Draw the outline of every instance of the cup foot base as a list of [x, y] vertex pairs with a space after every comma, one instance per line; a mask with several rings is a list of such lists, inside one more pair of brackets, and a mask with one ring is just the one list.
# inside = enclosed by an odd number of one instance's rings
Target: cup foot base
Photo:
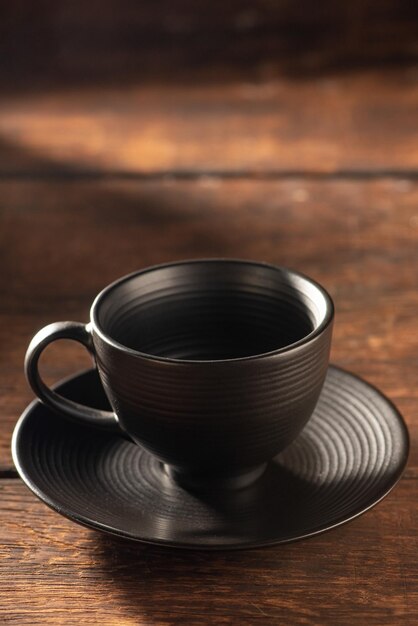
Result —
[[239, 473], [224, 473], [220, 474], [212, 473], [195, 473], [177, 468], [166, 464], [161, 464], [165, 474], [178, 485], [188, 490], [198, 491], [201, 490], [221, 490], [226, 489], [231, 490], [242, 489], [251, 485], [261, 477], [266, 469], [267, 463], [262, 464]]

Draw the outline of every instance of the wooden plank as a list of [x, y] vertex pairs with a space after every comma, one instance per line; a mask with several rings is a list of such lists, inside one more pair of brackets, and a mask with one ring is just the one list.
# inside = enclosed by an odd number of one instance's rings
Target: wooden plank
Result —
[[85, 529], [66, 520], [42, 504], [18, 480], [1, 480], [0, 485], [0, 575], [2, 582], [0, 613], [2, 623], [20, 625], [136, 624], [174, 625], [223, 624], [334, 624], [414, 625], [418, 618], [418, 588], [416, 519], [418, 514], [417, 480], [404, 480], [388, 498], [362, 517], [341, 528], [305, 541], [271, 548], [233, 553], [211, 553], [164, 550], [120, 540]]
[[[198, 181], [120, 182], [116, 181], [64, 182], [0, 182], [0, 245], [2, 267], [0, 289], [0, 469], [7, 472], [12, 468], [9, 446], [14, 422], [32, 397], [22, 373], [24, 353], [31, 336], [41, 326], [59, 319], [87, 320], [89, 307], [94, 295], [109, 282], [129, 272], [156, 263], [185, 258], [224, 257], [253, 258], [292, 267], [319, 280], [330, 290], [337, 308], [332, 360], [374, 383], [396, 402], [410, 427], [412, 442], [409, 475], [418, 475], [418, 425], [416, 372], [418, 345], [416, 318], [418, 299], [416, 272], [418, 265], [418, 183], [389, 180], [356, 182], [338, 181], [325, 183], [305, 180], [283, 181], [226, 181], [215, 178], [203, 178]], [[91, 364], [80, 345], [53, 346], [45, 356], [43, 370], [48, 381], [57, 380]]]
[[227, 80], [238, 73], [251, 78], [271, 74], [299, 76], [304, 74], [367, 67], [402, 61], [406, 63], [417, 61], [416, 34], [417, 9], [414, 3], [400, 3], [395, 0], [381, 0], [378, 5], [372, 0], [354, 0], [348, 4], [328, 2], [318, 3], [314, 10], [305, 3], [290, 3], [285, 0], [244, 2], [235, 0], [213, 7], [212, 3], [177, 0], [175, 4], [162, 0], [139, 4], [133, 0], [104, 0], [98, 4], [75, 0], [67, 5], [50, 0], [35, 3], [2, 3], [0, 10], [0, 48], [4, 61], [0, 68], [0, 78], [8, 80], [8, 89], [49, 84], [87, 83], [154, 81], [162, 78], [171, 81]]
[[221, 171], [231, 173], [246, 171], [311, 171], [323, 173], [417, 169], [415, 118], [418, 98], [416, 28], [417, 9], [413, 2], [406, 7], [395, 0], [355, 0], [348, 4], [325, 2], [308, 11], [304, 3], [291, 3], [281, 0], [273, 3], [232, 0], [214, 11], [210, 4], [181, 0], [172, 4], [163, 0], [139, 5], [135, 0], [105, 0], [98, 6], [76, 0], [69, 5], [44, 0], [34, 8], [33, 3], [3, 3], [0, 9], [0, 78], [0, 173], [32, 172], [105, 171], [151, 173], [174, 170], [182, 172]]
[[147, 175], [174, 170], [179, 173], [264, 173], [309, 172], [326, 174], [344, 172], [354, 173], [418, 171], [418, 157], [415, 120], [418, 103], [418, 81], [410, 68], [398, 68], [382, 73], [373, 69], [363, 73], [337, 75], [296, 81], [282, 76], [252, 81], [241, 75], [225, 84], [214, 83], [172, 84], [143, 84], [140, 80], [133, 85], [53, 87], [33, 92], [4, 93], [0, 101], [0, 175], [17, 174], [95, 172], [138, 173]]

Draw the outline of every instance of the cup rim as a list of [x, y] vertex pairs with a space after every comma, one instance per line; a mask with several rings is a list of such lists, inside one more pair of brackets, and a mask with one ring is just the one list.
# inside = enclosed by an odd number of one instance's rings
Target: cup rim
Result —
[[[267, 359], [290, 352], [309, 343], [324, 332], [326, 328], [332, 324], [334, 316], [334, 304], [330, 295], [324, 287], [312, 278], [302, 273], [286, 267], [266, 262], [224, 257], [226, 258], [208, 258], [184, 260], [157, 264], [132, 272], [117, 279], [108, 285], [97, 294], [91, 306], [89, 329], [94, 331], [103, 341], [112, 347], [136, 357], [152, 361], [181, 365], [186, 364], [190, 365], [209, 364], [235, 363]], [[324, 299], [325, 309], [323, 318], [317, 326], [309, 333], [297, 341], [273, 350], [241, 357], [218, 359], [188, 359], [160, 356], [136, 350], [117, 341], [107, 334], [99, 323], [98, 314], [99, 305], [109, 293], [122, 284], [138, 276], [158, 270], [181, 265], [203, 264], [229, 263], [244, 264], [278, 270], [278, 269], [292, 276], [307, 282], [317, 290]]]

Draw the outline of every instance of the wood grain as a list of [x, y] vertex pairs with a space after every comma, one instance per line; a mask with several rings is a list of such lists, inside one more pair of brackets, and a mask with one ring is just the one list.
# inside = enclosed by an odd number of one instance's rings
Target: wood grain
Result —
[[[253, 626], [324, 625], [414, 626], [418, 621], [417, 519], [418, 509], [418, 323], [418, 160], [416, 118], [418, 99], [417, 5], [394, 0], [310, 3], [284, 0], [231, 0], [227, 3], [158, 0], [139, 4], [134, 0], [59, 3], [43, 0], [0, 4], [0, 622], [17, 626], [231, 625]], [[301, 543], [239, 553], [212, 554], [163, 550], [106, 537], [65, 520], [36, 499], [15, 476], [9, 448], [13, 424], [32, 397], [22, 373], [23, 355], [32, 334], [42, 325], [58, 319], [87, 320], [92, 297], [108, 282], [140, 267], [175, 259], [222, 256], [253, 258], [290, 266], [318, 279], [331, 291], [337, 310], [332, 361], [370, 380], [395, 401], [409, 425], [412, 446], [409, 466], [399, 486], [373, 510], [341, 528]], [[92, 364], [82, 348], [67, 341], [48, 348], [41, 365], [49, 383]]]
[[412, 174], [418, 170], [418, 156], [415, 117], [418, 101], [418, 71], [407, 67], [383, 72], [375, 70], [296, 81], [282, 76], [253, 81], [245, 76], [237, 76], [225, 84], [196, 82], [189, 85], [162, 83], [146, 85], [140, 79], [134, 84], [114, 86], [99, 85], [57, 86], [37, 92], [4, 93], [0, 101], [0, 175], [62, 175], [111, 173], [148, 175], [174, 172], [185, 175], [200, 173], [222, 173], [232, 175], [251, 173], [261, 175], [294, 173], [374, 175], [387, 172], [398, 174], [405, 170]]
[[[13, 424], [32, 396], [22, 374], [23, 355], [31, 336], [41, 326], [60, 319], [87, 320], [90, 303], [98, 290], [119, 276], [151, 264], [185, 258], [230, 256], [263, 260], [295, 268], [319, 280], [330, 290], [337, 308], [332, 360], [375, 384], [397, 403], [409, 426], [413, 442], [408, 475], [418, 475], [417, 365], [418, 341], [416, 314], [418, 303], [417, 277], [418, 257], [418, 184], [407, 181], [385, 180], [357, 182], [344, 181], [322, 182], [302, 179], [286, 181], [227, 181], [216, 178], [203, 178], [197, 181], [120, 182], [116, 181], [64, 182], [0, 182], [0, 243], [2, 270], [0, 322], [0, 409], [3, 421], [0, 430], [1, 470], [8, 471], [12, 468], [9, 445]], [[52, 346], [43, 363], [47, 380], [57, 380], [92, 363], [80, 346]]]
[[312, 10], [308, 0], [299, 3], [232, 0], [222, 7], [182, 0], [174, 4], [163, 0], [140, 5], [134, 0], [105, 0], [99, 4], [76, 1], [67, 6], [47, 0], [36, 3], [3, 3], [0, 9], [0, 175], [64, 174], [113, 172], [131, 174], [222, 172], [227, 174], [306, 172], [325, 174], [345, 172], [365, 174], [406, 170], [416, 174], [418, 165], [415, 116], [418, 99], [416, 27], [418, 12], [414, 3], [400, 3], [395, 0], [355, 0], [348, 4], [325, 0]]
[[0, 66], [0, 75], [9, 90], [72, 83], [93, 84], [164, 80], [172, 82], [224, 81], [239, 73], [250, 78], [282, 74], [299, 77], [320, 72], [351, 71], [364, 67], [373, 67], [402, 62], [406, 64], [417, 61], [416, 30], [417, 8], [414, 2], [400, 3], [395, 0], [353, 0], [349, 4], [327, 0], [317, 3], [314, 10], [309, 0], [298, 1], [234, 0], [221, 4], [178, 0], [174, 3], [164, 0], [138, 4], [135, 0], [105, 0], [87, 3], [77, 0], [65, 4], [47, 0], [32, 2], [3, 3], [0, 7], [0, 52], [4, 61]]
[[112, 538], [80, 527], [52, 512], [16, 480], [3, 480], [0, 484], [0, 577], [2, 581], [0, 616], [2, 623], [22, 626], [52, 623], [57, 625], [100, 624], [170, 625], [179, 624], [264, 624], [277, 626], [289, 624], [337, 624], [341, 626], [357, 623], [414, 625], [418, 618], [418, 572], [414, 565], [418, 547], [416, 520], [418, 513], [417, 480], [405, 480], [381, 503], [360, 518], [343, 527], [305, 541], [266, 549], [232, 553], [211, 553], [164, 550]]

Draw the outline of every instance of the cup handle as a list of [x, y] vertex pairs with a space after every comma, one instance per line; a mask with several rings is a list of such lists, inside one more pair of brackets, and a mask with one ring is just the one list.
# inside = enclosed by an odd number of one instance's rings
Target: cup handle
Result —
[[38, 331], [31, 341], [26, 352], [24, 367], [27, 379], [32, 389], [43, 403], [55, 411], [65, 415], [75, 421], [84, 423], [123, 435], [115, 413], [86, 406], [65, 398], [48, 387], [41, 378], [38, 367], [39, 357], [48, 344], [59, 339], [70, 339], [78, 342], [87, 348], [90, 354], [94, 356], [94, 348], [89, 326], [77, 322], [65, 321], [50, 324]]

